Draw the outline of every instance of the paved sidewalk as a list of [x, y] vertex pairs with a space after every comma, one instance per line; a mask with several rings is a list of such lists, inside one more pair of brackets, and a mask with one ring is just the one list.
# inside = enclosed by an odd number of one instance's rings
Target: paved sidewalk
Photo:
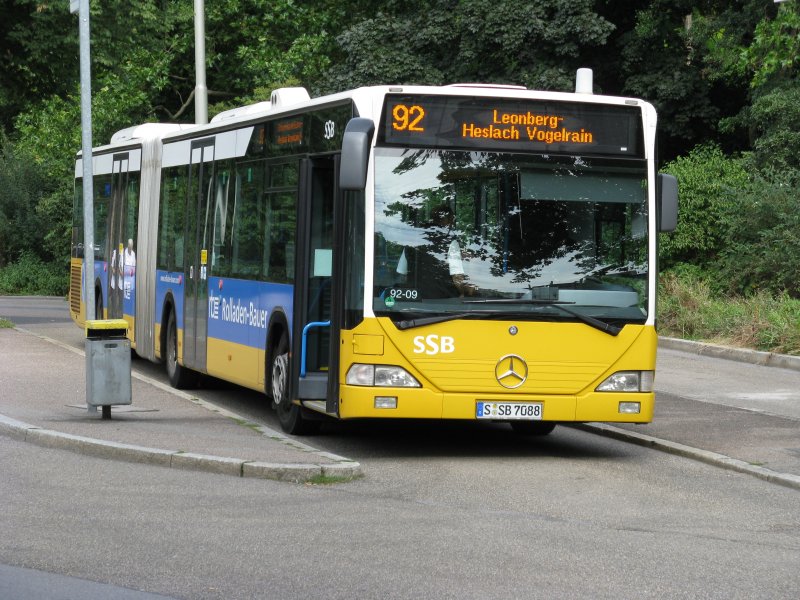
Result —
[[279, 432], [256, 424], [135, 372], [132, 376], [132, 405], [112, 407], [111, 420], [102, 420], [100, 411], [89, 413], [86, 406], [85, 363], [83, 352], [59, 342], [22, 329], [0, 329], [0, 433], [48, 447], [66, 449], [101, 457], [180, 468], [202, 470], [239, 476], [303, 482], [323, 476], [349, 478], [361, 476], [361, 465], [346, 458], [323, 452], [290, 438]]
[[656, 405], [653, 422], [646, 425], [587, 425], [592, 431], [748, 474], [800, 490], [800, 357], [775, 354], [668, 338], [660, 338], [656, 377]]

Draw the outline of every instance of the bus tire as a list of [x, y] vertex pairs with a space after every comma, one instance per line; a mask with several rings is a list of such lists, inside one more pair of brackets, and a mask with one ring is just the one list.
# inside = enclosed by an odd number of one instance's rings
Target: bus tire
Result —
[[287, 433], [293, 435], [307, 435], [315, 433], [319, 430], [321, 422], [309, 419], [306, 415], [306, 409], [292, 402], [288, 392], [289, 388], [290, 369], [289, 362], [289, 345], [287, 336], [283, 333], [272, 355], [270, 370], [271, 392], [272, 400], [275, 405], [281, 428]]
[[519, 435], [530, 436], [545, 436], [551, 433], [556, 428], [556, 423], [551, 422], [531, 421], [510, 421], [509, 423], [513, 431]]
[[171, 311], [168, 320], [166, 340], [166, 371], [171, 385], [178, 389], [188, 389], [194, 387], [197, 382], [197, 373], [179, 364], [177, 342], [178, 338], [176, 320], [174, 311]]

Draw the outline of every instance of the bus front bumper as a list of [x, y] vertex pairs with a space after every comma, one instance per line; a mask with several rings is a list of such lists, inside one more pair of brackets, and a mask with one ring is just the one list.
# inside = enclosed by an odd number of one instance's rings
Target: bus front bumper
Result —
[[[518, 405], [541, 405], [541, 411], [523, 410], [522, 414], [538, 420], [564, 422], [603, 422], [648, 423], [652, 421], [654, 405], [654, 393], [641, 392], [637, 393], [593, 392], [577, 396], [555, 395], [521, 395], [450, 393], [441, 393], [424, 389], [358, 387], [353, 386], [341, 386], [339, 416], [344, 419], [359, 418], [394, 418], [479, 420], [479, 403], [490, 403], [495, 406], [508, 405], [513, 409]], [[501, 417], [488, 420], [509, 420]]]

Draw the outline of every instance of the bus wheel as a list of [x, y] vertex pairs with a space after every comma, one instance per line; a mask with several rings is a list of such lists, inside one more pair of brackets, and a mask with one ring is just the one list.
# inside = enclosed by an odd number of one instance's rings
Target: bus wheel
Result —
[[529, 421], [511, 421], [509, 423], [513, 431], [519, 435], [532, 436], [545, 436], [551, 433], [555, 429], [556, 424], [551, 422]]
[[272, 399], [276, 407], [278, 418], [282, 429], [287, 433], [294, 435], [306, 435], [316, 433], [319, 429], [321, 423], [315, 420], [311, 420], [304, 415], [306, 409], [296, 404], [292, 403], [288, 393], [290, 372], [289, 365], [289, 348], [288, 339], [284, 334], [272, 355], [272, 361], [270, 370]]
[[178, 389], [187, 389], [195, 386], [197, 382], [197, 373], [183, 366], [178, 363], [178, 350], [177, 345], [178, 341], [176, 320], [174, 312], [171, 312], [168, 321], [166, 343], [166, 369], [171, 385]]

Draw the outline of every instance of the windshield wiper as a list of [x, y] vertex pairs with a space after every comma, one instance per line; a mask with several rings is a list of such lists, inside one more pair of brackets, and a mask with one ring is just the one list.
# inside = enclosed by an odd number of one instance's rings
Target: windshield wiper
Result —
[[396, 327], [401, 330], [405, 330], [428, 325], [436, 324], [453, 320], [469, 317], [481, 313], [469, 312], [467, 313], [456, 313], [411, 319], [399, 321], [395, 323]]
[[583, 323], [588, 325], [612, 336], [616, 336], [622, 331], [622, 327], [617, 326], [567, 308], [563, 304], [575, 304], [574, 302], [533, 299], [482, 299], [480, 300], [464, 300], [464, 304], [526, 304], [546, 306], [556, 308], [576, 318]]

